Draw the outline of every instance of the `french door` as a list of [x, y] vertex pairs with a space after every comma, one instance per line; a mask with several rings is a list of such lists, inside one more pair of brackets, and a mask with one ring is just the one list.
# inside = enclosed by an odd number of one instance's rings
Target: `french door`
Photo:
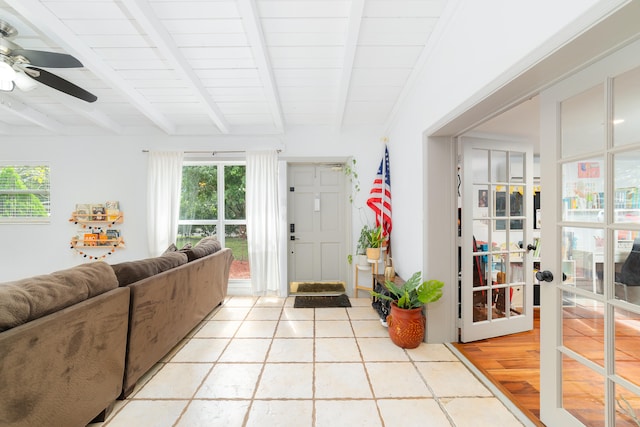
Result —
[[541, 269], [551, 273], [541, 287], [541, 419], [546, 425], [579, 426], [637, 426], [640, 415], [640, 111], [640, 42], [635, 42], [541, 94], [541, 154], [544, 221], [542, 237]]
[[532, 172], [533, 164], [531, 144], [464, 137], [458, 138], [463, 152], [462, 227], [461, 239], [462, 249], [461, 313], [462, 317], [461, 342], [467, 342], [529, 330], [533, 329], [533, 272], [532, 228], [533, 207]]

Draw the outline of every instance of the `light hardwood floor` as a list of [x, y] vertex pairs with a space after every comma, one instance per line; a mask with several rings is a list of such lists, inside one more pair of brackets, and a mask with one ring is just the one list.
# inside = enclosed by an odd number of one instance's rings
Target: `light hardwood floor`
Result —
[[[534, 327], [532, 331], [468, 343], [455, 343], [455, 347], [537, 425], [543, 425], [540, 420], [540, 379], [539, 360], [540, 322], [539, 309], [535, 310]], [[565, 368], [565, 395], [573, 401], [569, 411], [587, 426], [604, 426], [603, 393], [603, 380], [596, 375], [588, 375], [589, 371], [576, 364], [566, 363]], [[603, 335], [604, 323], [601, 313], [584, 307], [577, 306], [564, 308], [564, 327], [565, 345], [601, 364], [603, 363]], [[640, 381], [640, 317], [626, 312], [616, 312], [616, 372], [637, 385]], [[616, 422], [616, 426], [638, 427], [636, 423], [618, 410]], [[639, 396], [631, 397], [627, 393], [627, 397], [637, 413], [640, 412], [640, 400]]]

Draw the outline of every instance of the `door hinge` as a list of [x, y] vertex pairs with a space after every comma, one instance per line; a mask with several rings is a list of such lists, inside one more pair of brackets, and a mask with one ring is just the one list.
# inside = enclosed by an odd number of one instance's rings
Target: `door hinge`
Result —
[[461, 318], [457, 318], [456, 321], [456, 328], [462, 328], [462, 320]]
[[294, 187], [290, 187], [289, 190], [290, 192], [294, 192], [295, 191]]

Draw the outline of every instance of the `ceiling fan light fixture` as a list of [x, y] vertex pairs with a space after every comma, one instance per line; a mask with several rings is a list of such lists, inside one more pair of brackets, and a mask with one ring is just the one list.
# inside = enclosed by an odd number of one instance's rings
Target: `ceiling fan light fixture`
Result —
[[16, 73], [14, 69], [13, 69], [11, 65], [1, 60], [0, 61], [0, 80], [5, 81], [12, 81], [15, 79]]
[[0, 91], [9, 92], [13, 90], [15, 86], [14, 81], [16, 74], [15, 70], [13, 69], [11, 65], [7, 63], [0, 59]]
[[82, 63], [72, 55], [61, 53], [28, 49], [25, 49], [8, 39], [15, 37], [18, 33], [14, 27], [0, 18], [0, 91], [10, 91], [17, 87], [24, 91], [34, 89], [39, 83], [74, 97], [90, 103], [97, 100], [96, 96], [63, 78], [37, 67], [52, 68], [83, 68]]
[[14, 82], [10, 80], [4, 80], [0, 79], [0, 91], [9, 92], [13, 91], [13, 90], [15, 86]]
[[34, 80], [23, 73], [17, 72], [15, 79], [15, 84], [20, 90], [25, 91], [30, 91], [34, 89], [38, 86], [38, 83]]

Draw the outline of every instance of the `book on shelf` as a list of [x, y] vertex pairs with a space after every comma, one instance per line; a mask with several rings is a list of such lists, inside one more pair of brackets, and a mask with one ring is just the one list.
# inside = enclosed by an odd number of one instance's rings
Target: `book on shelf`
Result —
[[75, 209], [76, 216], [76, 220], [85, 221], [87, 221], [91, 219], [90, 217], [91, 213], [91, 206], [88, 204], [76, 204], [76, 211]]
[[111, 244], [112, 243], [108, 241], [108, 235], [104, 232], [99, 234], [98, 235], [98, 246], [110, 246]]
[[95, 204], [91, 205], [91, 217], [92, 221], [105, 221], [106, 219], [106, 209], [104, 204]]
[[107, 201], [105, 204], [106, 215], [108, 221], [117, 221], [120, 216], [119, 202], [117, 201]]
[[119, 239], [120, 235], [120, 230], [116, 229], [107, 229], [106, 232], [107, 239], [111, 240], [115, 240]]
[[83, 246], [97, 246], [98, 241], [98, 237], [99, 235], [95, 233], [85, 233], [83, 236]]
[[83, 246], [84, 233], [87, 231], [83, 230], [78, 230], [78, 231], [72, 238], [72, 246], [78, 247], [79, 246]]

